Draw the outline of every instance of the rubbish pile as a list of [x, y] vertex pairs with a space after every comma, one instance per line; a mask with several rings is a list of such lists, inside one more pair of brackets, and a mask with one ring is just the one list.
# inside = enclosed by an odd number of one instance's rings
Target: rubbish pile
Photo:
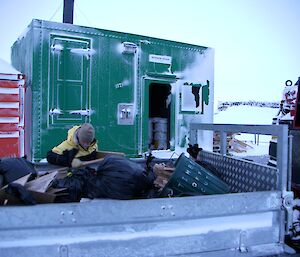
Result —
[[20, 204], [25, 204], [48, 203], [53, 202], [55, 198], [55, 192], [51, 191], [49, 187], [53, 179], [57, 174], [57, 172], [52, 173], [41, 177], [37, 177], [37, 173], [35, 169], [33, 164], [23, 158], [2, 158], [0, 161], [0, 189], [0, 204], [5, 205], [11, 204], [15, 205]]
[[53, 169], [45, 173], [39, 173], [35, 168], [33, 164], [23, 158], [4, 158], [0, 159], [0, 195], [0, 205], [21, 205], [28, 204], [78, 202], [85, 198], [91, 199], [104, 198], [125, 200], [132, 199], [140, 199], [160, 197], [172, 197], [187, 196], [209, 194], [215, 194], [230, 193], [229, 187], [215, 175], [213, 170], [210, 171], [205, 165], [199, 164], [183, 154], [174, 162], [162, 162], [149, 164], [151, 161], [142, 164], [122, 156], [107, 156], [97, 162], [96, 167], [90, 167], [70, 168], [66, 167]]

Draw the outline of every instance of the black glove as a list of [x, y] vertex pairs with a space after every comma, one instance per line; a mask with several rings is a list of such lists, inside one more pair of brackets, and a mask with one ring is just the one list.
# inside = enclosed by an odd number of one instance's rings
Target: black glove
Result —
[[188, 146], [187, 151], [195, 160], [197, 157], [199, 152], [202, 151], [202, 148], [199, 148], [198, 144], [194, 144], [194, 145], [189, 144], [189, 148]]
[[78, 149], [70, 149], [72, 150], [67, 150], [63, 151], [62, 155], [60, 154], [54, 153], [53, 151], [49, 151], [47, 154], [47, 161], [52, 164], [58, 165], [71, 167], [72, 160], [73, 160], [78, 151]]
[[75, 156], [78, 152], [78, 149], [70, 149], [72, 150], [67, 150], [63, 151], [63, 157], [64, 155], [66, 159], [69, 167], [71, 167], [72, 160], [73, 160]]
[[80, 159], [82, 161], [88, 161], [95, 160], [97, 156], [97, 152], [96, 150], [91, 153], [87, 155], [79, 157], [77, 158]]

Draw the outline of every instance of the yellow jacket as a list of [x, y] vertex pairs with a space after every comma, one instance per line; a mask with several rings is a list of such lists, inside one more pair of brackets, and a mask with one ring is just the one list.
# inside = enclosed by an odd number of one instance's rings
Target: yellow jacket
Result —
[[92, 142], [88, 149], [85, 149], [81, 147], [76, 138], [75, 133], [78, 128], [80, 128], [80, 126], [75, 126], [68, 130], [68, 134], [67, 139], [57, 146], [55, 146], [51, 151], [57, 154], [62, 155], [65, 150], [78, 149], [78, 153], [75, 156], [75, 158], [77, 158], [89, 155], [96, 150], [97, 152], [98, 148], [97, 141], [95, 140]]

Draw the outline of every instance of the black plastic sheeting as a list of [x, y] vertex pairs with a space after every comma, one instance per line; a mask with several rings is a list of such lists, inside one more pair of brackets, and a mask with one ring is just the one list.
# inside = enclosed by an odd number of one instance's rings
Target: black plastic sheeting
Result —
[[71, 169], [67, 176], [62, 179], [55, 179], [51, 187], [58, 188], [67, 188], [69, 194], [66, 196], [57, 197], [56, 202], [75, 202], [80, 201], [81, 198], [88, 198], [92, 199], [96, 198], [127, 199], [145, 198], [153, 186], [153, 183], [155, 178], [152, 169], [148, 169], [142, 165], [124, 157], [114, 156], [109, 156], [104, 158], [104, 160], [99, 163], [96, 169], [88, 168]]

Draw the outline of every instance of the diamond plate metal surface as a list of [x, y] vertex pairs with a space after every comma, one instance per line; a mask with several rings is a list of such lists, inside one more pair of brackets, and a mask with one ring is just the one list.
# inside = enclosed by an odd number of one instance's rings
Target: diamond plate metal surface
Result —
[[215, 167], [219, 174], [221, 179], [228, 184], [232, 192], [247, 192], [264, 191], [279, 190], [278, 175], [279, 172], [277, 168], [270, 167], [247, 161], [225, 156], [218, 154], [204, 151], [200, 151], [198, 157], [200, 160], [205, 162]]

